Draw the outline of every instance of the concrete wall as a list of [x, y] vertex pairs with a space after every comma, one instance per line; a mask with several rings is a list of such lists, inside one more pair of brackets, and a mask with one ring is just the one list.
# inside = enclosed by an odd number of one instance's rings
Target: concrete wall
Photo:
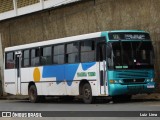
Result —
[[16, 18], [8, 20], [2, 21], [0, 23], [0, 32], [2, 35], [2, 40], [3, 48], [5, 47], [22, 44], [34, 42], [63, 37], [87, 33], [107, 30], [124, 29], [139, 29], [148, 31], [151, 35], [152, 39], [154, 42], [155, 51], [156, 55], [156, 78], [157, 82], [160, 75], [160, 47], [159, 49], [160, 43], [160, 0], [95, 0], [95, 4], [93, 0], [85, 0], [84, 2], [80, 2], [57, 8], [53, 9]]

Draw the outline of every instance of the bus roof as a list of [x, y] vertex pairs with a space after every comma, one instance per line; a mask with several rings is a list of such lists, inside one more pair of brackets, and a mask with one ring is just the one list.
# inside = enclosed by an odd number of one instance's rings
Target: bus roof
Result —
[[55, 39], [44, 41], [31, 43], [27, 44], [21, 45], [10, 47], [5, 48], [5, 52], [9, 51], [13, 51], [25, 49], [29, 48], [38, 47], [45, 46], [49, 45], [62, 43], [75, 41], [77, 40], [90, 39], [88, 38], [100, 37], [105, 36], [108, 34], [106, 33], [115, 32], [146, 32], [142, 30], [113, 30], [111, 31], [105, 31], [92, 33], [80, 35], [68, 37]]
[[62, 43], [69, 42], [77, 40], [87, 39], [97, 37], [101, 37], [101, 32], [95, 32], [97, 33], [93, 33], [80, 35], [69, 37], [61, 38], [50, 40], [38, 42], [31, 43], [27, 44], [21, 45], [10, 47], [5, 48], [5, 52], [10, 51], [12, 51], [24, 49], [35, 47], [45, 46], [49, 45]]
[[144, 33], [142, 32], [148, 33], [146, 31], [142, 30], [113, 30], [111, 31], [105, 31], [108, 32], [141, 32]]

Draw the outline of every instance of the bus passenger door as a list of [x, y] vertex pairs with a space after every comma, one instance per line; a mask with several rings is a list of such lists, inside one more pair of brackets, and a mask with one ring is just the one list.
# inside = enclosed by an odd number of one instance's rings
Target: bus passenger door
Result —
[[16, 53], [15, 51], [15, 60], [16, 74], [16, 82], [15, 80], [16, 84], [16, 94], [21, 94], [21, 73], [20, 68], [21, 70], [21, 58], [22, 54], [21, 56], [21, 51], [17, 51]]
[[108, 95], [108, 88], [107, 79], [107, 75], [106, 70], [107, 72], [106, 67], [106, 44], [104, 43], [99, 43], [98, 46], [97, 57], [99, 58], [97, 58], [99, 62], [99, 73], [100, 87], [100, 94], [104, 95]]

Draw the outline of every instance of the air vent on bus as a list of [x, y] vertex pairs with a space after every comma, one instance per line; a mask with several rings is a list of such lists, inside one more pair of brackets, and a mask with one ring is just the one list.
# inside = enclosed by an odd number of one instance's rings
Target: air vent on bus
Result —
[[131, 78], [131, 79], [136, 77], [137, 78], [145, 78], [149, 77], [149, 72], [147, 71], [117, 71], [116, 73], [116, 77], [118, 78], [122, 78], [126, 79], [124, 78], [128, 79], [126, 78]]
[[124, 78], [123, 83], [141, 83], [145, 82], [145, 81], [144, 77], [143, 79], [125, 79]]

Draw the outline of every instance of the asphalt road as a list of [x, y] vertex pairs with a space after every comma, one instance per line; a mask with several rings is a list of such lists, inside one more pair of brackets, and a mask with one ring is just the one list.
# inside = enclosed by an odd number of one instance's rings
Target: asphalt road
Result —
[[0, 110], [7, 111], [46, 111], [144, 111], [148, 110], [155, 111], [160, 111], [160, 100], [147, 100], [135, 99], [130, 102], [120, 103], [114, 103], [111, 101], [107, 102], [104, 100], [100, 101], [102, 100], [95, 101], [97, 102], [93, 104], [84, 104], [83, 102], [79, 101], [72, 101], [66, 102], [66, 101], [51, 99], [49, 99], [42, 103], [31, 103], [27, 100], [0, 100]]
[[[97, 101], [97, 103], [91, 104], [84, 104], [83, 102], [79, 101], [70, 102], [60, 101], [54, 99], [50, 99], [43, 103], [31, 103], [27, 100], [0, 100], [0, 111], [134, 111], [160, 111], [160, 101], [158, 100], [132, 100], [131, 102], [125, 103], [113, 103], [112, 101], [108, 102], [104, 101]], [[84, 117], [86, 118], [82, 118], [86, 120], [109, 120], [107, 119], [116, 120], [125, 120], [130, 119], [130, 120], [134, 119], [139, 120], [148, 120], [155, 119], [159, 120], [159, 117], [136, 117], [94, 117]], [[61, 117], [63, 118], [58, 117], [54, 117], [54, 120], [72, 120], [76, 119], [72, 117], [71, 118]], [[5, 120], [18, 119], [16, 118], [8, 118]], [[36, 120], [40, 120], [45, 118], [35, 118]], [[76, 120], [83, 120], [79, 117], [77, 117]], [[53, 118], [46, 118], [45, 119], [49, 120], [53, 120]]]

